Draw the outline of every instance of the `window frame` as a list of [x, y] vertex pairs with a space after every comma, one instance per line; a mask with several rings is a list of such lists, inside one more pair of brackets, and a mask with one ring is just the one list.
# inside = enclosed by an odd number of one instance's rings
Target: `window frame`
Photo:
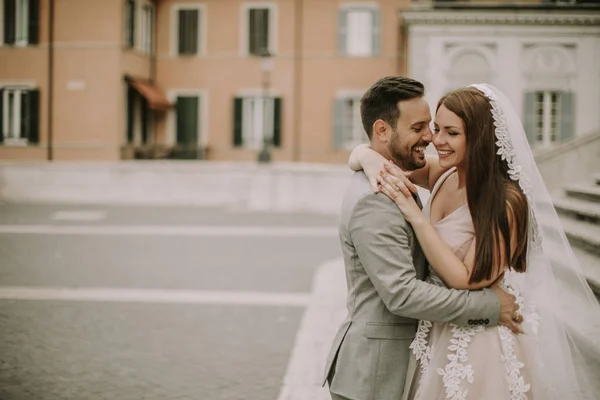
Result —
[[277, 53], [278, 45], [278, 5], [274, 2], [250, 2], [246, 3], [243, 3], [240, 8], [241, 12], [240, 35], [240, 56], [253, 57], [257, 56], [250, 53], [249, 44], [249, 38], [250, 34], [249, 30], [250, 24], [250, 10], [257, 9], [267, 8], [269, 12], [268, 52], [272, 56]]
[[[533, 133], [535, 141], [535, 146], [548, 147], [560, 142], [562, 134], [562, 119], [562, 95], [561, 91], [551, 90], [537, 90], [533, 92], [534, 94], [534, 105], [533, 109], [534, 113], [534, 121], [533, 121], [535, 132]], [[539, 106], [538, 96], [542, 95], [542, 108], [541, 121], [538, 114]], [[552, 115], [553, 103], [556, 110], [554, 125], [554, 135], [552, 132]], [[552, 102], [552, 95], [556, 95], [556, 102]], [[541, 122], [541, 131], [539, 133], [539, 122]], [[539, 139], [541, 135], [541, 141]]]
[[[381, 10], [378, 3], [368, 2], [358, 2], [354, 3], [343, 3], [339, 6], [338, 13], [338, 24], [337, 28], [338, 44], [338, 53], [344, 57], [353, 58], [366, 58], [377, 57], [381, 52], [382, 27], [381, 20]], [[348, 14], [353, 11], [370, 11], [374, 17], [372, 31], [374, 31], [376, 27], [378, 32], [371, 32], [371, 50], [370, 54], [361, 55], [349, 54], [348, 51]], [[345, 13], [344, 31], [343, 33], [340, 24], [341, 13]], [[344, 40], [342, 42], [342, 36]]]
[[[39, 145], [41, 111], [38, 103], [37, 128], [37, 141], [31, 141], [29, 137], [21, 137], [15, 138], [5, 136], [5, 125], [9, 123], [7, 118], [3, 118], [7, 115], [4, 114], [8, 107], [8, 102], [6, 101], [8, 97], [8, 92], [16, 92], [20, 93], [25, 92], [31, 92], [36, 91], [40, 93], [39, 88], [34, 83], [4, 82], [0, 82], [0, 93], [3, 97], [1, 102], [2, 104], [0, 120], [2, 120], [2, 124], [0, 124], [0, 146], [16, 147], [31, 146]], [[21, 97], [19, 95], [19, 113], [15, 123], [19, 124], [19, 131], [20, 129], [20, 122], [22, 118], [23, 107], [22, 109]], [[41, 102], [41, 95], [37, 100]]]
[[[351, 129], [352, 131], [350, 135], [345, 134], [346, 131], [345, 126], [340, 126], [338, 123], [342, 117], [337, 115], [338, 109], [334, 106], [334, 113], [333, 117], [334, 121], [334, 143], [336, 143], [335, 150], [353, 150], [358, 144], [368, 143], [368, 137], [362, 125], [360, 111], [360, 101], [364, 93], [365, 92], [346, 92], [338, 95], [335, 99], [335, 103], [350, 101], [353, 101], [352, 109], [359, 112], [356, 114], [352, 113], [352, 124]], [[356, 130], [357, 128], [361, 131], [361, 139], [359, 140]], [[358, 124], [358, 127], [353, 124]], [[341, 134], [341, 137], [337, 136]]]
[[[15, 0], [15, 31], [14, 33], [15, 39], [14, 43], [5, 43], [5, 27], [4, 20], [5, 16], [4, 11], [6, 0], [0, 0], [0, 47], [14, 47], [21, 48], [38, 45], [39, 43], [39, 6], [39, 0], [36, 4], [38, 8], [36, 12], [37, 21], [35, 22], [36, 28], [35, 38], [32, 38], [31, 34], [32, 24], [32, 0]], [[26, 4], [27, 14], [25, 20], [25, 32], [26, 38], [23, 40], [18, 40], [19, 21], [19, 4]]]
[[[175, 3], [171, 5], [170, 42], [170, 50], [169, 52], [171, 57], [204, 57], [207, 53], [207, 24], [208, 18], [206, 17], [207, 7], [205, 3], [197, 2], [198, 3], [191, 2], [193, 3]], [[179, 54], [179, 39], [178, 35], [179, 31], [179, 10], [198, 10], [198, 51], [194, 54]]]
[[[138, 33], [136, 37], [138, 38], [137, 50], [144, 55], [150, 56], [155, 54], [156, 40], [156, 8], [154, 4], [151, 0], [136, 0], [137, 7], [136, 10], [137, 17], [136, 22], [139, 28], [137, 28]], [[147, 17], [146, 12], [148, 8], [150, 11], [150, 21], [145, 20]]]
[[[185, 97], [195, 96], [199, 98], [198, 105], [198, 149], [200, 150], [207, 147], [209, 142], [209, 94], [207, 90], [201, 89], [175, 88], [167, 91], [167, 97], [170, 103], [175, 104], [178, 97], [187, 96]], [[167, 121], [167, 128], [165, 136], [165, 144], [169, 146], [177, 146], [177, 110], [175, 106], [168, 110]]]

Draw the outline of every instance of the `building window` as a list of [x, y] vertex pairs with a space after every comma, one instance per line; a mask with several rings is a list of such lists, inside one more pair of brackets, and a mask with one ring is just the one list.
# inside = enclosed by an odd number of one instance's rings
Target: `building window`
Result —
[[2, 27], [0, 35], [2, 40], [0, 42], [6, 45], [21, 46], [25, 46], [38, 43], [39, 4], [39, 0], [0, 0], [0, 5], [2, 8]]
[[195, 152], [198, 148], [198, 144], [200, 124], [200, 96], [186, 95], [186, 96], [177, 96], [176, 111], [176, 147], [177, 147], [188, 152]]
[[351, 150], [359, 144], [368, 142], [368, 137], [363, 127], [361, 118], [360, 105], [360, 97], [344, 97], [336, 100], [334, 110], [334, 148], [341, 149]]
[[39, 91], [29, 88], [14, 87], [0, 88], [0, 127], [1, 129], [0, 142], [17, 145], [24, 144], [33, 144], [39, 142]]
[[195, 55], [202, 53], [201, 45], [202, 11], [203, 10], [199, 7], [190, 8], [186, 7], [177, 9], [176, 14], [177, 12], [177, 51], [179, 55]]
[[144, 2], [142, 6], [141, 15], [141, 49], [142, 53], [147, 54], [153, 54], [154, 50], [154, 42], [155, 37], [154, 32], [155, 20], [154, 5], [149, 2]]
[[526, 94], [525, 103], [524, 127], [531, 146], [547, 146], [570, 139], [573, 135], [573, 104], [572, 93], [560, 91], [534, 91]]
[[136, 4], [135, 0], [125, 0], [125, 14], [126, 18], [125, 23], [126, 28], [125, 31], [125, 40], [127, 48], [134, 48], [135, 44], [135, 30], [136, 8]]
[[279, 148], [281, 142], [281, 99], [272, 97], [258, 97], [251, 97], [235, 98], [234, 103], [234, 146], [260, 150], [265, 142]]
[[246, 47], [246, 53], [250, 55], [259, 56], [265, 55], [266, 53], [273, 54], [275, 51], [276, 26], [275, 25], [275, 6], [270, 4], [262, 4], [252, 5], [246, 5], [245, 13], [244, 44]]
[[350, 6], [342, 8], [339, 12], [339, 41], [338, 45], [340, 54], [355, 57], [367, 57], [379, 54], [380, 40], [380, 19], [379, 10], [372, 7], [354, 7]]

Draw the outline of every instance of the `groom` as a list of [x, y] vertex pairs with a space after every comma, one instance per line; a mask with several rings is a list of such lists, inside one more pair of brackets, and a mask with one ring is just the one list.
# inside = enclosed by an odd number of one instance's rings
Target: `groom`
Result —
[[[333, 400], [399, 400], [403, 393], [410, 355], [409, 346], [415, 336], [418, 319], [469, 326], [477, 324], [490, 325], [502, 324], [519, 331], [512, 319], [516, 307], [513, 296], [496, 287], [479, 291], [457, 291], [429, 284], [423, 281], [427, 273], [426, 260], [413, 231], [393, 202], [386, 195], [373, 193], [371, 185], [363, 171], [354, 174], [342, 204], [339, 232], [344, 258], [348, 292], [347, 299], [348, 315], [336, 334], [327, 362], [325, 377]], [[425, 166], [424, 148], [432, 141], [430, 108], [424, 97], [424, 86], [419, 82], [405, 77], [387, 77], [379, 80], [365, 93], [361, 101], [361, 118], [373, 149], [394, 162], [404, 170], [414, 170]]]

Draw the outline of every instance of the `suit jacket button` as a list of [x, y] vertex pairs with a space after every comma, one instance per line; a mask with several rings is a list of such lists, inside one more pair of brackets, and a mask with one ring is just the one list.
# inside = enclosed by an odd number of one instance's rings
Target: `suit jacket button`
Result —
[[478, 321], [479, 325], [483, 325], [484, 324], [484, 320], [482, 319], [481, 319]]
[[489, 323], [489, 319], [485, 319], [485, 321], [484, 321], [487, 326]]
[[473, 325], [473, 320], [469, 319], [471, 320], [468, 320], [468, 324], [471, 325]]

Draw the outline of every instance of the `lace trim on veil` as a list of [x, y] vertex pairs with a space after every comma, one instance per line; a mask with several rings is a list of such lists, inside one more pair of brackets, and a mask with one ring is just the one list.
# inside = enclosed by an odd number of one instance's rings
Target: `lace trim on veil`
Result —
[[507, 163], [509, 176], [514, 181], [518, 182], [521, 189], [528, 200], [529, 207], [531, 242], [536, 250], [542, 251], [542, 243], [538, 228], [538, 223], [532, 208], [533, 202], [530, 194], [531, 186], [529, 181], [523, 172], [522, 168], [518, 163], [516, 159], [516, 153], [508, 132], [506, 120], [504, 113], [498, 104], [494, 92], [485, 85], [481, 84], [474, 84], [470, 86], [482, 92], [488, 99], [492, 108], [491, 111], [494, 121], [497, 150], [497, 154], [501, 156], [501, 159]]

